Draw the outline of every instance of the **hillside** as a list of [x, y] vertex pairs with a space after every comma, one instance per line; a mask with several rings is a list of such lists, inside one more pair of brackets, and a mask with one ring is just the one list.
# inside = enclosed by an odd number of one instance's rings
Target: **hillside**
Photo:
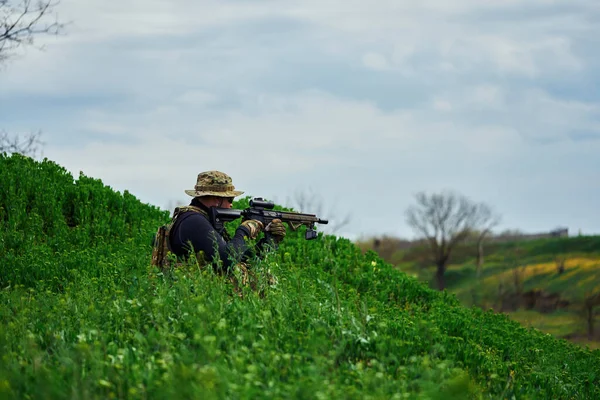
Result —
[[[486, 243], [484, 250], [485, 260], [479, 279], [476, 272], [476, 259], [477, 249], [475, 244], [467, 243], [457, 247], [450, 260], [450, 264], [446, 273], [447, 290], [456, 295], [463, 305], [479, 307], [503, 312], [526, 326], [534, 327], [562, 338], [567, 338], [592, 348], [600, 348], [600, 327], [596, 328], [594, 338], [588, 338], [586, 315], [583, 311], [585, 298], [600, 292], [600, 236], [577, 236], [570, 237]], [[387, 239], [380, 254], [405, 272], [434, 288], [434, 270], [429, 259], [429, 250], [422, 246], [407, 246], [403, 243]], [[363, 252], [371, 246], [367, 241], [361, 244]], [[600, 324], [598, 317], [595, 325]]]
[[[587, 399], [600, 397], [600, 351], [591, 351], [520, 325], [503, 315], [462, 306], [454, 295], [434, 291], [388, 264], [371, 251], [365, 254], [349, 240], [322, 235], [315, 241], [304, 241], [302, 232], [290, 232], [280, 249], [253, 266], [259, 278], [265, 278], [267, 268], [278, 278], [278, 285], [270, 287], [260, 280], [261, 294], [245, 289], [242, 297], [236, 295], [228, 281], [192, 264], [163, 275], [149, 267], [151, 238], [157, 226], [168, 219], [168, 213], [140, 202], [132, 194], [115, 192], [98, 180], [81, 175], [77, 180], [52, 161], [37, 162], [17, 155], [0, 155], [0, 314], [0, 398], [152, 399], [156, 398], [241, 399], [261, 398], [438, 399]], [[233, 206], [244, 207], [247, 198]]]

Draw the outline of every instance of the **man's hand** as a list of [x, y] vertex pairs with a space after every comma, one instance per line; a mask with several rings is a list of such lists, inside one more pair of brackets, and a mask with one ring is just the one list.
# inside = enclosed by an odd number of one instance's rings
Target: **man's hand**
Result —
[[245, 227], [249, 232], [249, 237], [252, 239], [256, 239], [256, 238], [260, 232], [264, 229], [264, 227], [263, 223], [257, 220], [247, 220], [243, 222], [239, 225]]
[[286, 234], [286, 229], [284, 223], [279, 219], [273, 219], [265, 228], [265, 232], [270, 232], [276, 244], [278, 244], [285, 238]]

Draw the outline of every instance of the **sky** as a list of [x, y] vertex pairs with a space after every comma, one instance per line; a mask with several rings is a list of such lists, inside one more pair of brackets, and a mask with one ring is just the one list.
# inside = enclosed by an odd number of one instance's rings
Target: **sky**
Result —
[[[193, 188], [200, 171], [224, 170], [246, 195], [269, 198], [285, 206], [296, 206], [300, 195], [309, 199], [304, 203], [330, 220], [336, 234], [353, 239], [385, 235], [415, 238], [404, 214], [419, 192], [436, 193], [448, 189], [489, 205], [502, 219], [496, 230], [514, 229], [534, 233], [567, 226], [572, 234], [600, 234], [600, 6], [599, 0], [422, 0], [418, 2], [405, 0], [143, 0], [61, 0], [55, 11], [61, 21], [69, 23], [61, 36], [37, 38], [36, 47], [25, 48], [0, 68], [0, 128], [17, 135], [42, 130], [43, 155], [79, 176], [80, 171], [119, 191], [127, 190], [144, 202], [166, 209], [190, 202], [184, 190]], [[335, 221], [350, 220], [336, 229]]]

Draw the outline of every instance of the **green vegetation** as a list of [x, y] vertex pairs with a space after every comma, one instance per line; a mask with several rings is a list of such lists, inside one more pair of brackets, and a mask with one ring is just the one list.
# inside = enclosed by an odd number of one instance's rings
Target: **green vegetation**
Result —
[[222, 398], [477, 399], [584, 399], [600, 397], [600, 351], [592, 352], [538, 331], [528, 329], [502, 315], [462, 306], [452, 294], [436, 292], [384, 262], [373, 252], [364, 253], [348, 240], [322, 235], [315, 241], [304, 241], [302, 232], [291, 233], [279, 250], [253, 265], [259, 279], [267, 277], [267, 269], [279, 279], [276, 287], [265, 287], [262, 296], [245, 288], [243, 296], [236, 295], [228, 281], [192, 264], [163, 275], [149, 268], [152, 235], [159, 224], [168, 220], [168, 214], [136, 200], [129, 193], [118, 194], [98, 181], [81, 175], [77, 181], [58, 165], [16, 156], [0, 156], [0, 183], [3, 189], [0, 200], [0, 398], [125, 398], [130, 399], [179, 398], [218, 399]]
[[[492, 242], [485, 245], [485, 261], [480, 279], [476, 275], [476, 261], [477, 249], [475, 243], [465, 243], [456, 248], [446, 272], [447, 290], [456, 295], [462, 304], [468, 307], [475, 306], [504, 312], [527, 327], [533, 327], [561, 338], [567, 338], [591, 348], [600, 348], [600, 335], [591, 341], [588, 337], [585, 317], [582, 311], [585, 298], [595, 293], [600, 293], [600, 236], [578, 236], [567, 238], [553, 238], [505, 242]], [[416, 277], [431, 287], [435, 287], [435, 269], [430, 261], [429, 250], [424, 246], [409, 247], [407, 243], [388, 238], [380, 243], [380, 254], [404, 272]], [[555, 312], [530, 310], [515, 301], [524, 294], [535, 290], [546, 295], [557, 295], [564, 304]], [[371, 247], [368, 241], [359, 244], [364, 251]], [[596, 325], [600, 325], [600, 319], [596, 318]]]

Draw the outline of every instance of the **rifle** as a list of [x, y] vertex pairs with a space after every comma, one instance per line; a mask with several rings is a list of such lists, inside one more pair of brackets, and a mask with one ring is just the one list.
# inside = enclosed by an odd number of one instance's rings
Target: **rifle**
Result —
[[[315, 223], [323, 224], [327, 224], [329, 220], [319, 219], [316, 215], [312, 214], [273, 210], [274, 206], [273, 202], [266, 201], [261, 198], [255, 198], [249, 202], [250, 207], [243, 210], [211, 207], [211, 219], [217, 231], [223, 230], [223, 222], [229, 222], [241, 217], [260, 221], [266, 227], [273, 219], [279, 219], [283, 222], [286, 222], [291, 229], [295, 231], [298, 228], [303, 225], [307, 227], [305, 239], [310, 240], [317, 238], [317, 233], [315, 229]], [[270, 232], [264, 232], [268, 239], [269, 233]]]

